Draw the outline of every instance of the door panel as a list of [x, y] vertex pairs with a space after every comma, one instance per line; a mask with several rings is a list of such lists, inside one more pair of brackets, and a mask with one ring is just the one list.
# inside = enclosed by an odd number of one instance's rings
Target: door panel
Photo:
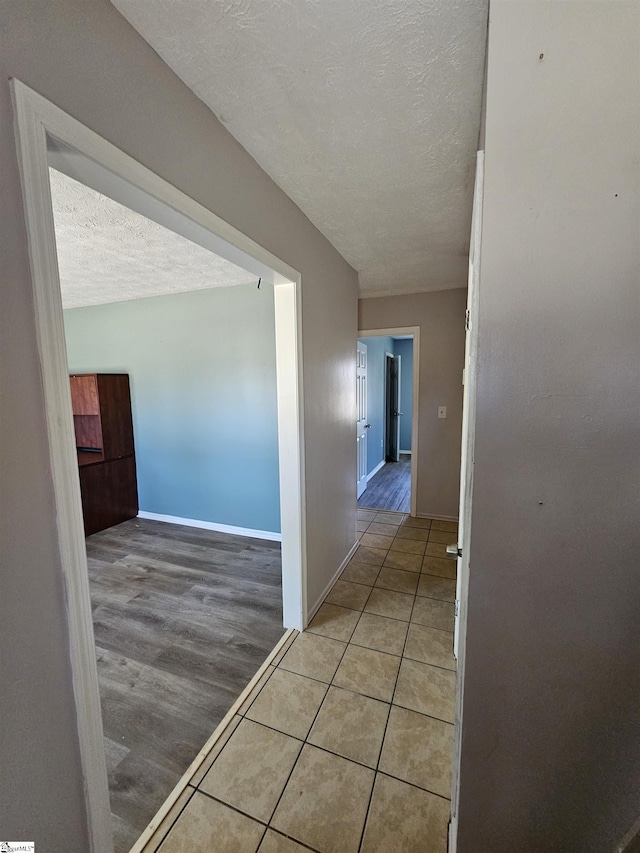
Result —
[[359, 498], [366, 489], [367, 481], [367, 434], [370, 426], [367, 422], [367, 345], [358, 340], [357, 346], [356, 400], [357, 404], [357, 497]]

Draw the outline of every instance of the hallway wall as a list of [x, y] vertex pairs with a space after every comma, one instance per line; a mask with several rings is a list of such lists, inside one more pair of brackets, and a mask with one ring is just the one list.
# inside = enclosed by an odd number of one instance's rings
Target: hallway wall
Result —
[[36, 849], [87, 853], [89, 845], [70, 667], [65, 602], [37, 345], [30, 268], [12, 116], [10, 79], [16, 77], [302, 273], [302, 304], [308, 584], [309, 602], [316, 602], [354, 543], [356, 522], [356, 468], [354, 432], [357, 274], [203, 104], [106, 0], [22, 0], [0, 4], [0, 280], [1, 398], [12, 403], [1, 407], [3, 448], [0, 516], [3, 568], [0, 620], [3, 635], [1, 761], [4, 783], [0, 788], [0, 810], [3, 836], [35, 840]]
[[638, 605], [640, 598], [640, 381], [640, 51], [640, 5], [636, 2], [575, 2], [492, 0], [489, 33], [484, 209], [479, 297], [477, 411], [463, 717], [458, 853], [540, 853], [546, 851], [611, 853], [637, 818], [640, 753]]

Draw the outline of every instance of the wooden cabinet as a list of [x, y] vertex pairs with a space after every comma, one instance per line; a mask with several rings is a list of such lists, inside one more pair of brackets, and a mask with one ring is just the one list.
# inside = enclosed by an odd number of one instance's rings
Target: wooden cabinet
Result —
[[136, 516], [138, 512], [138, 504], [133, 431], [130, 396], [129, 377], [125, 374], [75, 374], [70, 376], [70, 383], [86, 536]]

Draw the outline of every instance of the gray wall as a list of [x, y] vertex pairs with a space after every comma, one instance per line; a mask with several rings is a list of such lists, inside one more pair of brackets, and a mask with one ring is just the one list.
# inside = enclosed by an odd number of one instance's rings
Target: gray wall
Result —
[[271, 532], [280, 532], [274, 301], [273, 287], [251, 285], [224, 287], [66, 310], [64, 316], [69, 372], [121, 372], [129, 373], [135, 442], [139, 505], [141, 511]]
[[[415, 326], [420, 326], [419, 432], [417, 443], [419, 450], [417, 484], [417, 513], [426, 516], [457, 518], [459, 510], [459, 488], [462, 399], [462, 372], [464, 364], [464, 320], [466, 305], [466, 288], [393, 297], [359, 299], [359, 330], [369, 330]], [[437, 411], [439, 405], [447, 405], [447, 419], [438, 419]], [[417, 438], [413, 436], [413, 446], [415, 450]]]
[[28, 254], [12, 120], [9, 80], [14, 75], [300, 271], [303, 277], [303, 315], [309, 580], [309, 600], [317, 598], [353, 543], [355, 527], [355, 402], [356, 274], [195, 96], [181, 82], [106, 0], [24, 0], [0, 4], [0, 229], [2, 456], [0, 531], [3, 552], [1, 609], [2, 641], [2, 774], [0, 810], [3, 836], [35, 840], [37, 849], [85, 853], [88, 849], [57, 540], [42, 391], [37, 352]]
[[542, 853], [610, 853], [637, 816], [640, 779], [640, 644], [638, 640], [639, 565], [640, 337], [640, 150], [639, 6], [637, 2], [492, 2], [489, 40], [485, 184], [480, 293], [478, 395], [458, 846], [459, 853]]

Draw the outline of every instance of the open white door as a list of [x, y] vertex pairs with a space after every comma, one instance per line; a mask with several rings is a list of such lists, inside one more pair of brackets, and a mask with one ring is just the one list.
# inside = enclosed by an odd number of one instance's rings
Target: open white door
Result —
[[457, 844], [457, 816], [462, 716], [462, 692], [464, 680], [464, 645], [466, 630], [466, 615], [469, 569], [469, 556], [474, 458], [476, 395], [477, 331], [483, 186], [484, 152], [480, 151], [477, 157], [469, 262], [468, 297], [467, 302], [464, 377], [459, 522], [458, 540], [455, 547], [457, 553], [457, 573], [454, 636], [454, 653], [458, 662], [452, 790], [452, 806], [449, 836], [449, 853], [455, 853]]
[[371, 425], [367, 423], [367, 345], [357, 340], [357, 375], [356, 379], [357, 419], [357, 497], [359, 498], [366, 489], [367, 481], [367, 431]]

